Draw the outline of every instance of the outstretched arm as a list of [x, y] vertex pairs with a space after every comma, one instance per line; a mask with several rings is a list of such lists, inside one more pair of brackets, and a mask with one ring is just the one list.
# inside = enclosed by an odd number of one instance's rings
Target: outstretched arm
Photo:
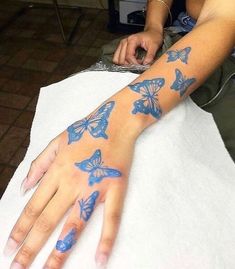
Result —
[[149, 113], [143, 112], [146, 102], [135, 102], [144, 96], [142, 90], [139, 94], [135, 89], [144, 87], [152, 90], [155, 79], [163, 79], [161, 87], [157, 86], [154, 91], [157, 92], [157, 99], [155, 98], [156, 105], [161, 112], [160, 114], [165, 114], [175, 106], [183, 99], [199, 87], [208, 77], [224, 60], [231, 52], [235, 44], [235, 18], [234, 14], [235, 6], [235, 1], [223, 2], [216, 0], [206, 0], [197, 23], [193, 31], [187, 34], [176, 43], [145, 72], [141, 75], [129, 86], [124, 89], [120, 92], [120, 96], [123, 96], [122, 101], [127, 108], [130, 103], [135, 107], [136, 117], [142, 125], [141, 130], [161, 117], [154, 116], [150, 111]]
[[194, 30], [179, 41], [165, 54], [151, 66], [151, 68], [126, 87], [118, 92], [87, 117], [73, 124], [51, 142], [32, 164], [29, 172], [22, 186], [24, 191], [34, 187], [40, 180], [40, 184], [21, 214], [11, 233], [5, 252], [9, 254], [20, 248], [13, 261], [12, 268], [28, 268], [37, 254], [67, 210], [73, 206], [58, 241], [45, 264], [46, 268], [61, 268], [74, 244], [80, 235], [97, 204], [101, 202], [105, 203], [104, 221], [100, 240], [97, 248], [96, 259], [98, 264], [105, 265], [111, 252], [118, 230], [132, 156], [135, 140], [146, 127], [158, 120], [204, 82], [207, 78], [223, 61], [231, 51], [235, 43], [235, 24], [234, 15], [235, 1], [206, 0], [198, 22]]

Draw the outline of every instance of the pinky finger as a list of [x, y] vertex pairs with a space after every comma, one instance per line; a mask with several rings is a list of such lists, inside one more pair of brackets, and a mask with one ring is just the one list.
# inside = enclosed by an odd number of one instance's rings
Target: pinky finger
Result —
[[96, 261], [98, 268], [105, 268], [107, 264], [110, 255], [117, 235], [120, 223], [125, 193], [123, 186], [118, 186], [113, 189], [109, 190], [106, 197], [105, 204], [104, 220], [103, 225], [102, 232], [98, 247], [96, 253]]

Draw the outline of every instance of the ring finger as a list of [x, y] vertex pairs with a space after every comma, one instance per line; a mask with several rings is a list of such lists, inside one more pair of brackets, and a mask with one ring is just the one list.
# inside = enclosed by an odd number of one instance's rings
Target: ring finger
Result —
[[92, 214], [93, 211], [98, 204], [100, 200], [100, 195], [98, 191], [94, 191], [88, 197], [78, 198], [75, 203], [71, 212], [64, 226], [57, 242], [55, 248], [51, 253], [46, 262], [44, 268], [47, 269], [53, 268], [54, 269], [60, 269], [63, 265], [70, 253], [73, 245], [75, 244], [78, 238]]

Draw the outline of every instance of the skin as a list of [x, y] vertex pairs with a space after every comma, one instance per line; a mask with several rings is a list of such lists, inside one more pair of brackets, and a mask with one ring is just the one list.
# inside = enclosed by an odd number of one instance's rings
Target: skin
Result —
[[[147, 17], [145, 26], [144, 31], [130, 36], [121, 40], [114, 54], [113, 61], [114, 63], [119, 65], [140, 64], [150, 64], [153, 62], [155, 55], [157, 51], [161, 46], [163, 41], [163, 27], [167, 19], [168, 15], [168, 11], [164, 4], [154, 0], [148, 1], [147, 12]], [[187, 13], [195, 19], [197, 19], [199, 16], [205, 0], [187, 0], [186, 5]], [[139, 47], [146, 51], [146, 56], [142, 59], [138, 59], [136, 56], [136, 49]], [[169, 7], [172, 5], [173, 1], [171, 0], [165, 0]], [[158, 16], [154, 15], [158, 13]]]
[[[87, 131], [79, 141], [68, 145], [68, 135], [66, 130], [57, 136], [39, 156], [33, 162], [26, 179], [23, 184], [23, 189], [26, 190], [34, 186], [39, 182], [39, 186], [28, 203], [11, 232], [7, 252], [14, 252], [18, 247], [18, 252], [14, 258], [11, 269], [21, 269], [28, 268], [66, 211], [73, 207], [59, 238], [61, 241], [73, 227], [77, 230], [77, 240], [86, 224], [79, 218], [77, 200], [86, 199], [93, 191], [99, 191], [100, 195], [97, 199], [96, 206], [100, 203], [104, 203], [105, 207], [103, 227], [96, 255], [97, 263], [105, 265], [111, 253], [118, 230], [126, 190], [128, 183], [128, 177], [133, 155], [135, 142], [144, 129], [160, 120], [149, 113], [143, 114], [138, 106], [138, 113], [132, 113], [135, 104], [144, 98], [142, 92], [133, 90], [128, 85], [118, 92], [107, 101], [115, 101], [115, 107], [109, 117], [109, 123], [106, 131], [108, 139], [99, 138], [94, 139]], [[165, 54], [158, 60], [145, 72], [138, 77], [131, 85], [139, 85], [155, 79], [164, 78], [165, 83], [157, 92], [156, 98], [163, 115], [173, 108], [202, 84], [207, 78], [223, 61], [230, 53], [235, 44], [235, 22], [234, 15], [235, 1], [206, 0], [200, 13], [197, 24], [193, 31], [186, 35], [170, 48], [171, 52], [189, 47], [191, 48], [186, 64], [179, 59], [167, 62], [169, 55]], [[80, 162], [89, 158], [96, 149], [100, 149], [102, 153], [102, 159], [105, 165], [119, 170], [123, 174], [119, 179], [107, 178], [92, 186], [88, 185], [88, 173], [75, 168], [74, 163]], [[45, 263], [46, 268], [58, 269], [62, 267], [71, 250], [63, 254], [54, 248]], [[187, 88], [182, 97], [176, 86], [176, 70], [180, 70], [185, 80], [193, 78], [193, 82]]]

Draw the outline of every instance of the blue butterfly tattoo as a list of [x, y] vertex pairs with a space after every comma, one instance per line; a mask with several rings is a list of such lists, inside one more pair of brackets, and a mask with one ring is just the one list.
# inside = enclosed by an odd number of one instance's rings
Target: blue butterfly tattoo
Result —
[[89, 174], [88, 182], [89, 186], [91, 186], [102, 181], [105, 177], [119, 177], [121, 176], [121, 172], [115, 169], [107, 167], [108, 166], [103, 166], [103, 164], [101, 156], [101, 152], [98, 148], [90, 158], [83, 161], [79, 163], [75, 163], [75, 166], [83, 171], [88, 172]]
[[179, 92], [181, 97], [182, 97], [187, 90], [189, 86], [193, 84], [196, 80], [197, 79], [193, 78], [187, 79], [178, 68], [177, 70], [176, 68], [175, 72], [176, 76], [176, 80], [173, 83], [171, 87], [171, 89], [172, 89]]
[[65, 237], [63, 240], [58, 240], [56, 244], [56, 250], [57, 250], [63, 253], [67, 251], [72, 248], [72, 247], [76, 242], [75, 238], [76, 234], [76, 230], [74, 227]]
[[99, 191], [95, 191], [85, 200], [82, 199], [79, 201], [78, 202], [80, 206], [80, 219], [83, 219], [84, 221], [88, 221], [93, 211], [95, 206], [96, 200], [97, 199], [99, 195]]
[[81, 120], [74, 123], [67, 128], [68, 136], [68, 144], [71, 144], [72, 142], [80, 140], [84, 132], [88, 130], [89, 133], [95, 138], [103, 137], [105, 139], [109, 138], [105, 132], [108, 126], [108, 119], [113, 108], [115, 103], [114, 101], [110, 101], [105, 104], [98, 109], [95, 113]]
[[158, 97], [158, 91], [162, 88], [165, 83], [165, 79], [163, 78], [156, 78], [158, 79], [149, 80], [145, 80], [142, 82], [131, 85], [129, 85], [130, 89], [142, 95], [142, 98], [134, 102], [134, 108], [132, 112], [134, 114], [138, 113], [149, 114], [158, 119], [161, 117], [162, 113], [157, 97]]
[[179, 59], [184, 63], [187, 64], [188, 62], [188, 57], [191, 50], [191, 47], [187, 47], [181, 50], [175, 50], [167, 51], [166, 54], [168, 55], [168, 59], [167, 62], [173, 62]]

